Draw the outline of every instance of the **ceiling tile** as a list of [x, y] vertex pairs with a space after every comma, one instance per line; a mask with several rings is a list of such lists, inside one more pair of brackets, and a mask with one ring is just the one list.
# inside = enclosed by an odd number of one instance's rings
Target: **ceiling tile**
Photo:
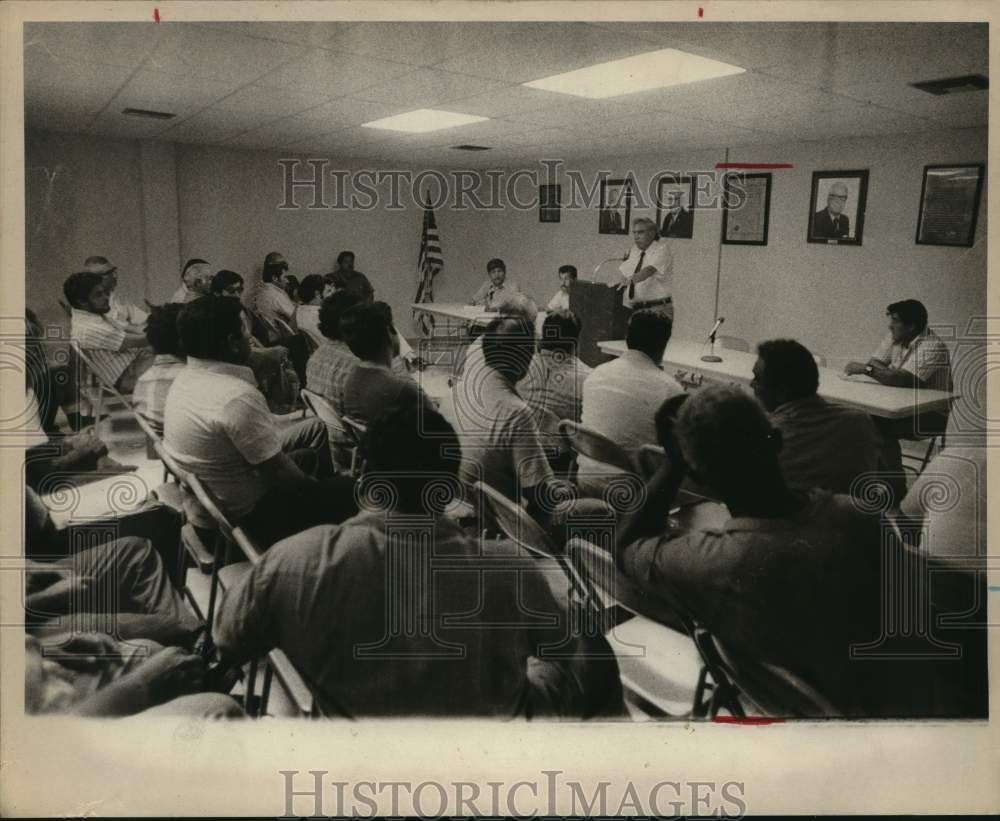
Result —
[[231, 22], [210, 22], [196, 24], [209, 30], [224, 31], [251, 37], [313, 47], [325, 47], [331, 38], [344, 32], [356, 24], [344, 22], [262, 22]]
[[55, 99], [61, 96], [85, 100], [88, 104], [98, 101], [106, 103], [114, 96], [134, 71], [130, 68], [104, 65], [71, 60], [39, 51], [25, 53], [24, 68], [25, 97], [31, 99]]
[[151, 54], [162, 34], [162, 29], [152, 22], [114, 23], [61, 22], [57, 23], [24, 23], [24, 41], [25, 55], [36, 52], [41, 52], [65, 61], [77, 61], [134, 68]]
[[367, 88], [354, 94], [357, 98], [399, 106], [404, 106], [411, 110], [419, 108], [429, 108], [441, 105], [450, 100], [473, 96], [484, 92], [501, 88], [504, 84], [489, 80], [432, 69], [423, 68], [379, 85]]
[[341, 97], [304, 111], [298, 116], [321, 123], [330, 131], [364, 123], [379, 119], [409, 110], [405, 107], [387, 105], [380, 103], [348, 97]]
[[294, 60], [261, 78], [259, 83], [270, 87], [290, 88], [317, 92], [329, 97], [349, 95], [414, 71], [414, 67], [356, 55], [342, 54], [313, 48], [304, 56]]
[[113, 110], [108, 110], [101, 113], [88, 128], [87, 132], [120, 139], [143, 139], [155, 137], [173, 126], [173, 122], [127, 116]]
[[484, 23], [413, 22], [409, 23], [384, 22], [357, 23], [348, 30], [338, 34], [330, 40], [327, 47], [337, 51], [366, 56], [380, 55], [395, 62], [421, 66], [427, 66], [474, 50], [494, 35], [492, 25]]
[[141, 68], [113, 100], [112, 107], [118, 111], [126, 107], [168, 112], [184, 117], [226, 96], [233, 90], [229, 83], [218, 83], [196, 77], [170, 74]]
[[314, 93], [275, 89], [255, 84], [245, 87], [217, 103], [213, 108], [233, 114], [255, 115], [258, 123], [264, 122], [297, 113], [323, 103], [326, 98]]
[[189, 143], [198, 143], [209, 144], [219, 142], [240, 133], [243, 129], [229, 125], [222, 125], [212, 122], [210, 118], [205, 118], [201, 115], [197, 115], [182, 122], [161, 133], [161, 138], [169, 141]]

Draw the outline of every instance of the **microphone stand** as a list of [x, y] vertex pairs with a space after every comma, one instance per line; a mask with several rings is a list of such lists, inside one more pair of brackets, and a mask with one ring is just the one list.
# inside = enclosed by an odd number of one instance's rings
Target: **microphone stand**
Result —
[[714, 347], [716, 340], [716, 336], [718, 329], [722, 325], [722, 320], [719, 320], [711, 331], [708, 337], [708, 341], [710, 345], [710, 353], [700, 357], [700, 361], [711, 363], [719, 363], [723, 362], [723, 358], [715, 354]]

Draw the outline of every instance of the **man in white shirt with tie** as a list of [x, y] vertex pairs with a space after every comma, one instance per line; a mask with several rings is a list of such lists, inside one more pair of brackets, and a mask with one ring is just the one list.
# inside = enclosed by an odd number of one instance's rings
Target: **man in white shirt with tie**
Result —
[[658, 239], [655, 222], [647, 218], [639, 218], [633, 221], [633, 233], [634, 245], [619, 268], [621, 279], [610, 286], [623, 289], [623, 305], [631, 310], [654, 309], [673, 319], [672, 289], [673, 263], [672, 255], [665, 241]]

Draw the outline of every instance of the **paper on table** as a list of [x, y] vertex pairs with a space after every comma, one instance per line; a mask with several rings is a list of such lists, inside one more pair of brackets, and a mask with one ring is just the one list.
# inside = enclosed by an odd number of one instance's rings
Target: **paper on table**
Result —
[[880, 384], [877, 380], [866, 374], [859, 374], [849, 375], [845, 373], [838, 374], [839, 378], [845, 381], [857, 382], [873, 384]]

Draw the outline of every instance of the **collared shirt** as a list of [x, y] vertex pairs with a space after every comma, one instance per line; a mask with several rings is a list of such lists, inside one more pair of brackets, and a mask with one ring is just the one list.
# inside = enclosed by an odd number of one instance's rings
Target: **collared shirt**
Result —
[[374, 289], [370, 281], [363, 272], [355, 270], [350, 273], [345, 273], [341, 271], [335, 272], [334, 285], [339, 289], [343, 289], [354, 295], [363, 302], [370, 303], [374, 300]]
[[535, 356], [528, 374], [518, 385], [518, 391], [535, 414], [540, 430], [548, 435], [558, 435], [558, 421], [565, 419], [581, 421], [584, 383], [593, 370], [573, 354], [565, 351], [540, 350]]
[[[645, 444], [656, 444], [655, 415], [665, 400], [683, 392], [682, 386], [641, 351], [628, 349], [623, 355], [594, 369], [583, 384], [582, 425], [601, 434], [628, 450], [634, 450]], [[582, 456], [579, 462], [581, 469], [585, 466], [593, 467], [593, 462]]]
[[286, 322], [290, 321], [295, 311], [295, 304], [284, 290], [272, 282], [263, 283], [257, 292], [255, 300], [255, 310], [266, 320], [272, 322], [278, 317]]
[[477, 481], [483, 481], [512, 500], [519, 501], [523, 492], [553, 478], [553, 474], [545, 455], [531, 410], [505, 378], [485, 364], [473, 372], [466, 371], [460, 383], [466, 400], [460, 404], [456, 402], [456, 427], [462, 450], [462, 460], [458, 476], [469, 488]]
[[170, 303], [185, 304], [201, 297], [201, 294], [188, 288], [183, 281], [168, 301]]
[[779, 459], [784, 477], [791, 486], [825, 489], [837, 493], [849, 493], [856, 478], [862, 474], [877, 471], [879, 464], [880, 440], [870, 416], [864, 412], [832, 403], [814, 394], [814, 396], [784, 403], [770, 414], [771, 424], [782, 432], [782, 444]]
[[497, 310], [504, 301], [521, 292], [516, 282], [506, 278], [501, 286], [494, 286], [491, 280], [487, 279], [472, 298], [472, 304], [482, 306], [488, 311]]
[[670, 298], [672, 294], [673, 266], [673, 257], [666, 241], [659, 239], [654, 241], [643, 251], [635, 245], [631, 248], [628, 256], [619, 269], [623, 276], [630, 280], [640, 271], [647, 267], [654, 267], [657, 272], [652, 276], [635, 284], [634, 296], [630, 299], [627, 286], [624, 290], [623, 304], [627, 307], [640, 303]]
[[560, 288], [551, 299], [547, 306], [547, 311], [566, 310], [570, 310], [570, 301], [569, 294]]
[[350, 372], [343, 385], [343, 414], [368, 426], [379, 417], [397, 407], [404, 406], [417, 402], [423, 404], [426, 409], [433, 410], [434, 406], [421, 388], [410, 378], [400, 376], [390, 369], [376, 363], [360, 360]]
[[[252, 658], [273, 647], [280, 647], [317, 692], [327, 712], [378, 716], [475, 715], [511, 717], [522, 713], [528, 687], [528, 658], [539, 654], [542, 644], [565, 645], [568, 630], [561, 603], [552, 595], [540, 570], [510, 543], [479, 543], [446, 517], [410, 517], [400, 514], [367, 511], [338, 526], [319, 526], [298, 534], [271, 547], [245, 576], [223, 594], [215, 628], [215, 643], [226, 655], [237, 659]], [[520, 571], [501, 567], [506, 559], [517, 562]]]
[[321, 345], [326, 339], [321, 332], [319, 328], [319, 313], [321, 305], [298, 305], [295, 310], [294, 318], [296, 327], [300, 330], [308, 334], [310, 338], [314, 340], [317, 346]]
[[[620, 563], [626, 575], [655, 597], [660, 590], [671, 591], [723, 645], [757, 660], [779, 664], [797, 673], [832, 698], [850, 676], [852, 662], [848, 649], [852, 639], [858, 640], [857, 622], [878, 615], [880, 524], [878, 515], [861, 513], [852, 498], [812, 489], [803, 510], [783, 518], [731, 518], [724, 526], [685, 534], [642, 539], [626, 547]], [[877, 618], [869, 624], [877, 638]]]
[[169, 390], [176, 378], [185, 366], [185, 360], [169, 354], [159, 354], [153, 360], [152, 364], [137, 380], [133, 395], [136, 408], [162, 436], [164, 408]]
[[144, 325], [148, 318], [149, 314], [130, 301], [121, 299], [116, 293], [112, 293], [109, 298], [110, 306], [109, 317], [121, 325], [130, 325], [140, 327]]
[[71, 312], [71, 339], [75, 341], [92, 362], [97, 375], [106, 385], [113, 386], [125, 371], [139, 355], [140, 349], [134, 348], [124, 348], [126, 329], [106, 316], [74, 308]]
[[306, 369], [306, 383], [308, 390], [318, 393], [328, 400], [339, 416], [344, 414], [344, 387], [349, 376], [359, 362], [346, 343], [342, 340], [331, 340], [324, 337], [324, 341], [309, 358]]
[[177, 376], [168, 394], [164, 412], [164, 442], [167, 450], [183, 468], [199, 477], [217, 495], [229, 514], [238, 518], [250, 512], [267, 491], [265, 480], [256, 466], [280, 453], [281, 444], [265, 400], [257, 387], [253, 372], [245, 366], [189, 357], [186, 365]]
[[950, 364], [950, 354], [944, 342], [928, 327], [907, 344], [894, 343], [891, 333], [887, 334], [872, 358], [892, 369], [904, 370], [913, 374], [922, 382], [924, 387], [937, 390], [952, 391], [953, 385]]

